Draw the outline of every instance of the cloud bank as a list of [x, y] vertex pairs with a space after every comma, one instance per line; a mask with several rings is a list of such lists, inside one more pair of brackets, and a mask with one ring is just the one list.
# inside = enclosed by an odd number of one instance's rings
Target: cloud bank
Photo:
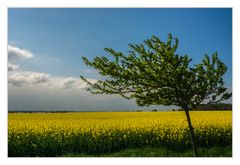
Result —
[[49, 74], [44, 73], [32, 72], [17, 72], [10, 74], [8, 77], [8, 82], [13, 85], [16, 86], [20, 87], [24, 85], [35, 85], [48, 82], [49, 80]]
[[19, 63], [20, 60], [25, 59], [29, 59], [34, 57], [33, 53], [31, 51], [24, 49], [19, 48], [19, 47], [8, 45], [8, 70], [9, 72], [14, 71], [18, 69], [20, 65], [15, 63]]
[[8, 63], [8, 71], [13, 71], [19, 68], [19, 65], [14, 64], [10, 63]]
[[8, 56], [10, 59], [13, 58], [22, 59], [26, 59], [33, 58], [34, 56], [32, 52], [28, 50], [19, 48], [20, 47], [16, 47], [14, 46], [8, 45]]
[[75, 85], [73, 84], [77, 81], [73, 78], [71, 77], [69, 78], [68, 78], [62, 81], [62, 87], [60, 88], [67, 89], [71, 88]]
[[[40, 88], [44, 90], [57, 90], [61, 91], [66, 90], [82, 90], [87, 88], [88, 86], [89, 85], [79, 78], [69, 77], [53, 77], [51, 76], [47, 73], [36, 72], [30, 71], [14, 71], [8, 74], [8, 84], [16, 87], [35, 88]], [[94, 83], [98, 81], [95, 79], [86, 79], [92, 83]]]
[[[23, 49], [15, 46], [9, 45], [8, 46], [8, 71], [9, 71], [8, 75], [8, 79], [9, 85], [12, 85], [16, 87], [31, 87], [38, 88], [43, 87], [46, 89], [68, 90], [82, 89], [86, 89], [87, 87], [87, 83], [86, 83], [79, 78], [67, 77], [53, 77], [46, 73], [31, 71], [22, 71], [21, 68], [20, 64], [20, 60], [24, 59], [24, 60], [32, 58], [34, 58], [35, 55], [29, 50]], [[87, 79], [92, 83], [94, 83], [98, 80], [92, 79]], [[95, 70], [89, 70], [91, 69], [87, 70], [89, 73], [94, 73], [97, 71]]]

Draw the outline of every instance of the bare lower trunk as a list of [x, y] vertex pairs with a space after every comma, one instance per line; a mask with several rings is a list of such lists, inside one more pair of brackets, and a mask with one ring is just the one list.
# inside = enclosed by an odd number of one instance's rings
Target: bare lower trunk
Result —
[[193, 156], [198, 157], [197, 148], [195, 139], [194, 134], [194, 128], [192, 126], [190, 117], [188, 107], [185, 107], [184, 110], [187, 118], [189, 129], [190, 134], [191, 138], [193, 152]]

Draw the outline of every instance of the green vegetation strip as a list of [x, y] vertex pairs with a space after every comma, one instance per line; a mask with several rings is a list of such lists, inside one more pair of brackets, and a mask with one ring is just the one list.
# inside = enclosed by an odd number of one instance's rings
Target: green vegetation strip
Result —
[[[136, 149], [130, 149], [122, 150], [118, 152], [105, 154], [101, 154], [97, 155], [81, 153], [69, 153], [61, 156], [64, 157], [192, 157], [192, 150], [189, 150], [191, 149], [181, 152], [177, 152], [164, 148], [138, 148]], [[198, 149], [198, 151], [202, 158], [203, 157], [232, 157], [232, 146], [230, 145], [222, 147], [217, 146], [209, 148], [204, 148], [202, 147]]]

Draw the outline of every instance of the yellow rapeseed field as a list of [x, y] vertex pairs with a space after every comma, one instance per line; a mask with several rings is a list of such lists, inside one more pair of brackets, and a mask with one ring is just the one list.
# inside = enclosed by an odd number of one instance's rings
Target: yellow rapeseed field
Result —
[[[124, 148], [131, 148], [151, 146], [152, 147], [167, 147], [172, 149], [179, 150], [190, 147], [191, 145], [186, 118], [184, 112], [178, 112], [90, 112], [68, 113], [9, 113], [8, 144], [9, 156], [59, 156], [65, 153], [74, 152], [97, 153], [101, 153], [118, 151]], [[222, 146], [231, 144], [232, 138], [232, 111], [195, 111], [190, 113], [197, 140], [197, 144], [201, 146], [211, 146], [218, 145]]]

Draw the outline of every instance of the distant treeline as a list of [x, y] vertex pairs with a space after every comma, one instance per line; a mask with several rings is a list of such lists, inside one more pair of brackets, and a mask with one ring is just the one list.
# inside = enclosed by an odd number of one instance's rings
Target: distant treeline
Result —
[[202, 104], [197, 107], [191, 110], [232, 110], [232, 104], [228, 104], [223, 103], [219, 104]]
[[[214, 111], [215, 110], [230, 110], [231, 112], [232, 108], [232, 104], [228, 104], [223, 103], [219, 104], [202, 104], [197, 107], [193, 109], [190, 110], [192, 111], [196, 110], [197, 111], [212, 110]], [[61, 113], [78, 112], [110, 112], [108, 111], [16, 111], [10, 110], [7, 112], [12, 113]], [[135, 111], [135, 112], [139, 112], [150, 111], [148, 110], [136, 110]], [[152, 109], [154, 110], [151, 110], [153, 112], [161, 111], [163, 110]], [[172, 111], [183, 111], [180, 109], [172, 109]], [[115, 111], [118, 112], [129, 112], [127, 111]], [[134, 112], [134, 111], [128, 111], [130, 112]]]
[[[215, 111], [231, 111], [232, 109], [232, 104], [221, 103], [219, 104], [202, 104], [192, 109], [189, 110], [194, 111], [205, 111], [209, 110], [213, 111], [217, 110]], [[154, 109], [150, 111], [155, 112], [161, 111], [163, 110], [161, 110]], [[172, 109], [172, 111], [184, 111], [181, 109]], [[140, 110], [136, 112], [141, 112]]]
[[[217, 110], [219, 111], [220, 110], [224, 111], [227, 110], [231, 111], [232, 109], [232, 104], [228, 104], [223, 103], [219, 104], [202, 104], [190, 110], [193, 111], [198, 111], [213, 110], [211, 111]], [[180, 108], [178, 111], [182, 111]]]
[[[17, 111], [11, 110], [7, 112], [10, 113], [68, 113], [71, 112], [69, 113], [74, 112], [80, 112], [78, 111], [21, 111], [17, 110], [19, 111]], [[80, 111], [83, 112], [88, 112], [86, 111]]]
[[88, 113], [91, 112], [134, 112], [132, 111], [22, 111], [16, 110], [18, 111], [10, 110], [9, 109], [8, 113], [75, 113], [82, 112], [80, 113], [84, 112], [82, 113], [86, 112]]

